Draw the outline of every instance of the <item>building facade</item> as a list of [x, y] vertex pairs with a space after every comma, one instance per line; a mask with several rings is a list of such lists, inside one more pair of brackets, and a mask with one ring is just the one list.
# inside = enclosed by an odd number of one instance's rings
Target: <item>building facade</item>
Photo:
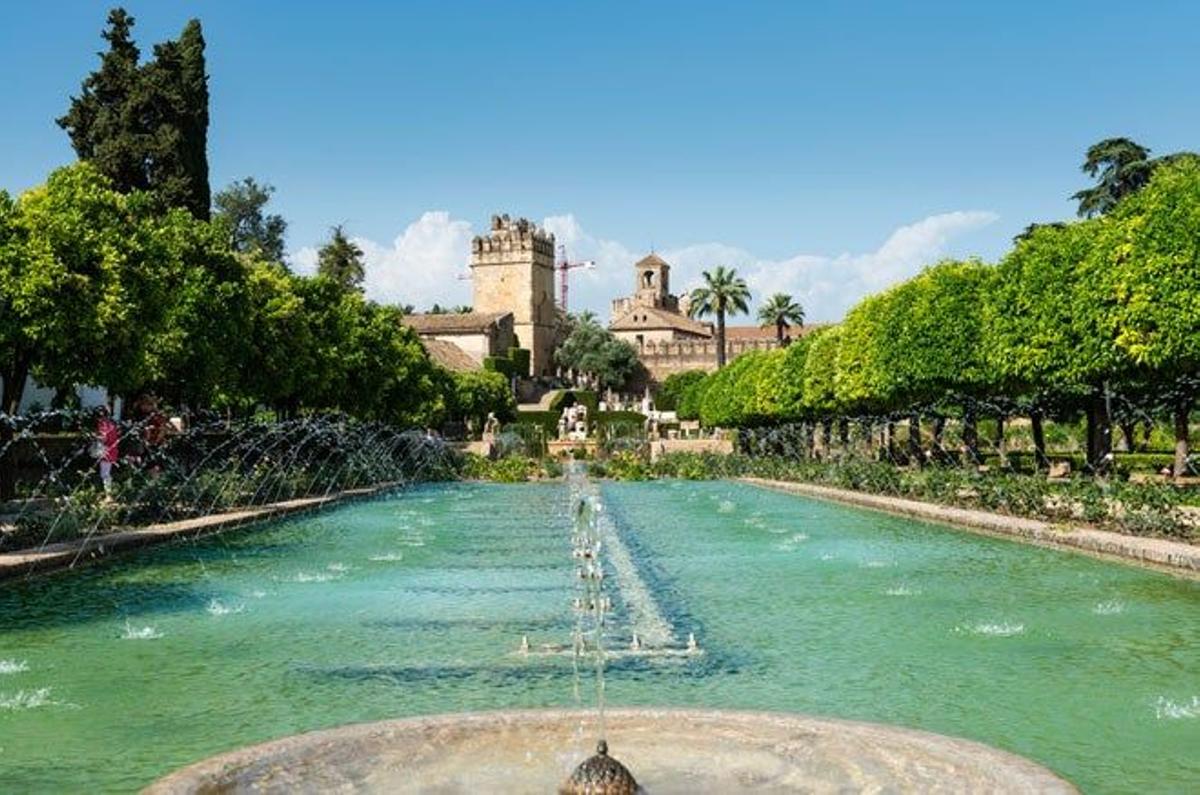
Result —
[[430, 356], [439, 364], [447, 369], [458, 372], [481, 368], [485, 357], [507, 355], [515, 340], [513, 313], [509, 312], [471, 313], [417, 314], [405, 316], [401, 322], [417, 333]]
[[473, 286], [473, 306], [475, 314], [511, 313], [516, 346], [530, 350], [531, 372], [534, 376], [551, 374], [554, 368], [553, 355], [556, 321], [554, 253], [554, 237], [524, 218], [512, 219], [506, 214], [492, 217], [490, 232], [473, 238], [470, 266]]
[[[693, 370], [711, 371], [716, 369], [717, 347], [716, 336], [712, 324], [700, 322], [688, 316], [688, 298], [670, 293], [670, 264], [653, 253], [634, 263], [635, 288], [631, 295], [613, 300], [612, 317], [609, 327], [615, 336], [632, 344], [638, 351], [640, 360], [652, 382], [659, 383], [671, 374]], [[726, 358], [729, 362], [743, 353], [781, 347], [773, 328], [726, 325]], [[803, 330], [793, 330], [791, 334], [803, 333]]]

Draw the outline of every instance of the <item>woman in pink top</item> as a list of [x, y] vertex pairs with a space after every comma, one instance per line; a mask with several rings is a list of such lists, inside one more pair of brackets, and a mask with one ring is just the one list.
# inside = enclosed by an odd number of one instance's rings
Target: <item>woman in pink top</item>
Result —
[[112, 489], [112, 470], [119, 457], [119, 439], [120, 435], [118, 426], [111, 418], [107, 407], [101, 407], [98, 412], [97, 433], [97, 455], [100, 477], [106, 494], [110, 494]]

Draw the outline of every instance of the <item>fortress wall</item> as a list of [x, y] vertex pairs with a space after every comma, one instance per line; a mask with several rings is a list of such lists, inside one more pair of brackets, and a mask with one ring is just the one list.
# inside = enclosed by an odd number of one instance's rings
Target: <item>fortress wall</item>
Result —
[[[654, 382], [660, 383], [671, 374], [693, 370], [714, 371], [716, 367], [717, 342], [705, 341], [646, 342], [639, 350], [639, 358]], [[726, 340], [726, 357], [729, 362], [744, 353], [759, 350], [771, 350], [779, 347], [775, 340]]]

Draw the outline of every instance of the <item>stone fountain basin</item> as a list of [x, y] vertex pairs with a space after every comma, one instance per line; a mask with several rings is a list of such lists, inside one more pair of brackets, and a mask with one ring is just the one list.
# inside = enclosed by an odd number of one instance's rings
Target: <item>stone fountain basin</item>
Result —
[[[659, 709], [621, 709], [608, 711], [606, 721], [610, 755], [627, 765], [648, 795], [748, 792], [766, 793], [903, 792], [1076, 793], [1074, 787], [1048, 770], [1021, 757], [971, 741], [884, 725], [777, 713]], [[226, 753], [177, 771], [153, 784], [145, 792], [154, 794], [335, 792], [551, 794], [575, 766], [594, 751], [599, 728], [595, 712], [538, 710], [457, 714], [361, 724], [303, 734]]]

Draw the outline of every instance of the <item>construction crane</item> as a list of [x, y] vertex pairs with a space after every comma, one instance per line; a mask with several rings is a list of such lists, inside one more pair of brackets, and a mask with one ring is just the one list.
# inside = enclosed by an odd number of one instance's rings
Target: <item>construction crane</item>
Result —
[[570, 270], [579, 268], [590, 269], [595, 268], [595, 262], [591, 260], [576, 262], [570, 262], [567, 257], [566, 253], [565, 246], [560, 245], [558, 249], [558, 261], [556, 267], [559, 271], [561, 275], [561, 298], [560, 302], [563, 313], [566, 314], [568, 310], [568, 275]]

